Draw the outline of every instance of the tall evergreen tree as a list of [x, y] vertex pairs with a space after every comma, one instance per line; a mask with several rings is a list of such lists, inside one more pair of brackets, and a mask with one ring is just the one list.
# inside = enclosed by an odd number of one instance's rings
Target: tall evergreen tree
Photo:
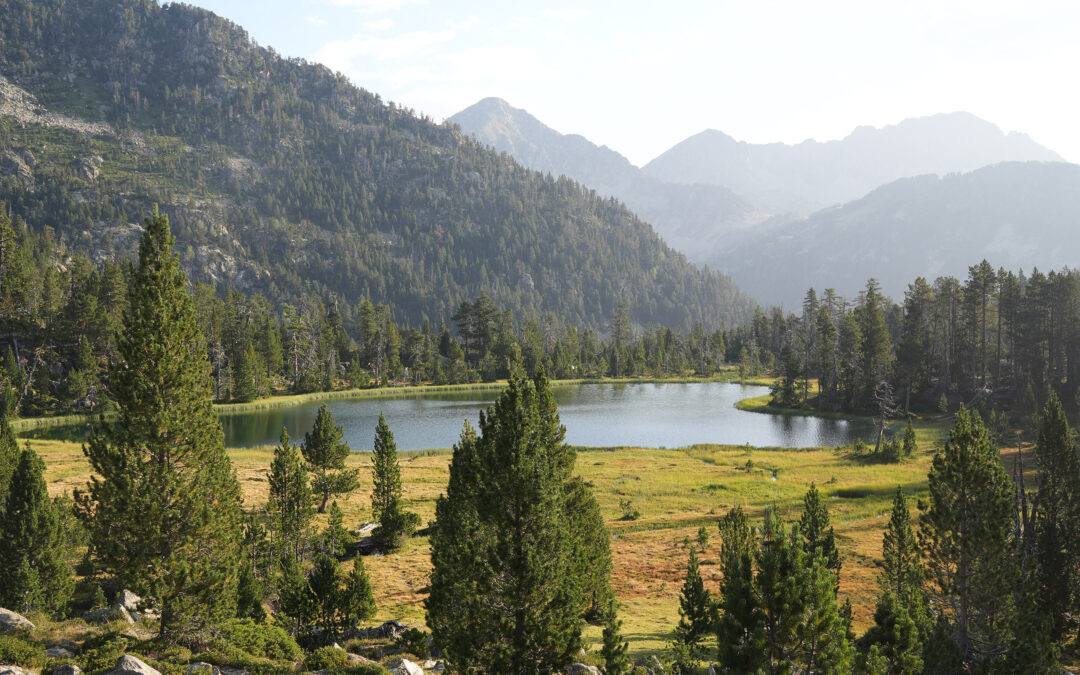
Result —
[[481, 416], [479, 436], [467, 426], [454, 450], [447, 493], [439, 499], [431, 538], [433, 570], [427, 608], [428, 624], [452, 666], [463, 672], [498, 672], [512, 675], [554, 672], [565, 668], [581, 645], [582, 615], [589, 601], [571, 575], [575, 571], [571, 515], [564, 506], [576, 453], [562, 441], [565, 436], [547, 380], [541, 369], [532, 381], [515, 372], [499, 399]]
[[21, 451], [8, 421], [7, 415], [0, 409], [0, 519], [3, 518], [8, 493], [12, 483], [12, 479], [19, 462]]
[[312, 491], [319, 502], [318, 513], [324, 513], [331, 495], [347, 494], [356, 489], [358, 470], [345, 468], [345, 459], [350, 455], [350, 449], [347, 443], [343, 442], [343, 427], [336, 426], [332, 415], [324, 403], [319, 410], [312, 431], [306, 434], [300, 449], [312, 473]]
[[211, 406], [211, 382], [206, 348], [195, 321], [194, 304], [184, 289], [185, 278], [173, 249], [174, 242], [166, 217], [156, 211], [148, 220], [139, 249], [138, 266], [133, 269], [122, 331], [116, 338], [117, 359], [110, 366], [109, 389], [118, 409], [115, 421], [102, 420], [85, 450], [94, 471], [88, 493], [77, 496], [100, 558], [125, 586], [159, 601], [161, 606], [160, 635], [174, 640], [200, 639], [209, 624], [234, 614], [241, 521], [240, 488], [225, 449], [221, 425]]
[[838, 576], [841, 568], [841, 562], [838, 550], [835, 543], [835, 534], [834, 529], [830, 524], [827, 506], [821, 498], [820, 492], [812, 481], [811, 487], [804, 497], [804, 511], [799, 524], [799, 530], [805, 540], [803, 548], [809, 558], [820, 554], [826, 567]]
[[297, 447], [291, 443], [287, 430], [283, 427], [279, 445], [274, 449], [274, 457], [268, 477], [269, 487], [269, 499], [267, 508], [270, 515], [271, 528], [276, 531], [279, 550], [283, 558], [299, 562], [304, 551], [306, 534], [313, 515], [312, 497], [306, 470]]
[[683, 587], [680, 592], [679, 605], [680, 620], [674, 632], [675, 640], [684, 645], [695, 655], [701, 655], [701, 642], [714, 631], [714, 613], [713, 600], [709, 591], [705, 588], [696, 554], [691, 546]]
[[912, 526], [910, 514], [902, 489], [898, 486], [889, 523], [883, 537], [883, 564], [879, 582], [883, 595], [890, 592], [897, 603], [903, 606], [921, 630], [928, 630], [930, 617], [924, 586], [925, 574], [917, 541]]
[[41, 610], [57, 617], [62, 615], [74, 587], [73, 574], [65, 560], [66, 537], [57, 506], [49, 497], [44, 477], [45, 464], [33, 450], [28, 447], [21, 452], [13, 474], [4, 509], [4, 517], [0, 524], [0, 565], [12, 575], [0, 585], [0, 606], [16, 608], [20, 611]]
[[345, 591], [348, 607], [347, 611], [350, 619], [359, 620], [368, 620], [375, 616], [377, 609], [376, 603], [369, 579], [364, 566], [363, 560], [360, 555], [356, 555], [353, 562], [353, 566], [345, 580]]
[[623, 640], [620, 634], [622, 623], [617, 616], [617, 605], [613, 598], [604, 613], [601, 655], [604, 661], [605, 675], [629, 675], [631, 666], [627, 655], [628, 643]]
[[1014, 543], [1009, 539], [1014, 527], [1013, 488], [987, 430], [978, 415], [961, 408], [944, 448], [935, 455], [929, 476], [930, 506], [921, 519], [920, 539], [932, 592], [942, 615], [948, 623], [947, 631], [967, 668], [975, 668], [1004, 652], [1009, 639], [1013, 608], [1012, 595], [1017, 579]]
[[1064, 633], [1068, 615], [1076, 609], [1080, 592], [1080, 482], [1080, 454], [1057, 394], [1051, 393], [1045, 407], [1039, 429], [1036, 449], [1040, 469], [1034, 515], [1034, 532], [1039, 606], [1043, 614], [1051, 618], [1053, 640], [1059, 640]]
[[399, 545], [402, 538], [408, 536], [410, 519], [402, 507], [402, 489], [400, 471], [394, 437], [382, 413], [380, 413], [375, 435], [372, 462], [373, 489], [371, 499], [373, 516], [378, 522], [377, 537], [385, 547], [393, 548]]

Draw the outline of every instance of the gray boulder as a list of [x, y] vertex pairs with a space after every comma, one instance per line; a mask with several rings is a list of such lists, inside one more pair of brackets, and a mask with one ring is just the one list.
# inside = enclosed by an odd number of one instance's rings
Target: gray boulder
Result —
[[423, 669], [417, 664], [406, 659], [396, 659], [386, 666], [391, 675], [424, 675]]
[[566, 671], [568, 675], [603, 675], [601, 670], [597, 667], [580, 663], [575, 663], [570, 665]]
[[82, 672], [78, 665], [70, 664], [61, 664], [53, 667], [51, 671], [51, 675], [82, 675]]
[[74, 654], [62, 646], [54, 646], [46, 649], [45, 652], [45, 656], [52, 658], [71, 658]]
[[212, 664], [204, 662], [197, 662], [189, 664], [188, 671], [189, 675], [221, 675], [220, 669], [216, 666]]
[[646, 657], [644, 656], [639, 658], [633, 665], [645, 668], [649, 675], [664, 675], [665, 673], [664, 669], [658, 658], [654, 654]]
[[125, 609], [129, 612], [135, 612], [137, 609], [139, 604], [143, 599], [129, 590], [125, 589], [118, 594], [113, 606], [114, 608], [121, 607]]
[[113, 607], [97, 609], [84, 613], [83, 620], [89, 623], [105, 624], [114, 621], [122, 621], [128, 624], [136, 624], [132, 614], [127, 609], [115, 603]]
[[108, 671], [107, 675], [161, 675], [161, 673], [136, 657], [129, 655], [125, 655], [120, 657], [112, 670]]
[[35, 628], [34, 624], [20, 614], [7, 609], [0, 608], [0, 634], [19, 631], [30, 631]]
[[0, 665], [0, 675], [29, 675], [31, 674], [16, 666], [12, 665]]
[[349, 652], [346, 652], [346, 656], [349, 663], [353, 665], [372, 665], [378, 663], [361, 655]]

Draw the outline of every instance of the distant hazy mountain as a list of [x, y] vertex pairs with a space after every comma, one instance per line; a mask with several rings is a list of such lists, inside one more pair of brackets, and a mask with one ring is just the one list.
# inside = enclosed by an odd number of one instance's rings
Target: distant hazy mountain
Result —
[[997, 127], [968, 113], [960, 112], [907, 120], [885, 128], [859, 127], [846, 138], [825, 143], [809, 140], [797, 145], [744, 143], [716, 130], [707, 130], [684, 140], [643, 167], [645, 173], [668, 183], [724, 185], [760, 208], [773, 213], [795, 212], [805, 214], [821, 208], [861, 198], [874, 188], [906, 176], [973, 171], [981, 167], [1005, 161], [1062, 161], [1061, 157], [1019, 133], [1005, 134]]
[[989, 166], [970, 173], [906, 178], [878, 188], [859, 200], [812, 214], [809, 218], [745, 232], [713, 253], [712, 266], [730, 274], [739, 286], [764, 304], [782, 304], [789, 309], [797, 308], [806, 289], [832, 287], [845, 297], [854, 297], [870, 277], [878, 278], [887, 294], [900, 301], [909, 283], [921, 275], [930, 281], [941, 275], [967, 276], [967, 268], [985, 258], [996, 267], [1049, 270], [1080, 265], [1080, 166], [1066, 163], [1018, 162]]
[[448, 119], [482, 142], [508, 154], [526, 167], [574, 179], [602, 195], [613, 197], [625, 203], [643, 219], [652, 224], [668, 244], [700, 262], [698, 254], [721, 242], [727, 231], [763, 220], [763, 216], [741, 197], [724, 187], [713, 185], [684, 185], [668, 183], [646, 175], [620, 154], [604, 146], [598, 146], [579, 135], [564, 135], [545, 125], [526, 111], [513, 107], [500, 98], [486, 98]]

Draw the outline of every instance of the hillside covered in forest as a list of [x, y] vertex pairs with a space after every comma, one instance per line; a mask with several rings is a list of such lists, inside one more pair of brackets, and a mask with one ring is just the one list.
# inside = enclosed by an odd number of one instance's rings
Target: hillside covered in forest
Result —
[[247, 292], [258, 291], [276, 303], [293, 301], [309, 292], [355, 305], [363, 298], [390, 305], [399, 319], [415, 323], [448, 317], [462, 301], [485, 291], [501, 306], [531, 315], [551, 311], [567, 322], [604, 328], [615, 307], [627, 302], [634, 322], [722, 324], [746, 319], [754, 304], [725, 277], [699, 271], [621, 204], [600, 198], [575, 182], [530, 171], [446, 125], [439, 125], [359, 88], [324, 67], [281, 56], [252, 42], [243, 29], [202, 9], [177, 4], [161, 6], [149, 0], [79, 2], [0, 0], [0, 193], [0, 201], [35, 229], [50, 228], [64, 246], [88, 252], [97, 261], [131, 254], [141, 220], [157, 202], [171, 220], [183, 265], [193, 279]]

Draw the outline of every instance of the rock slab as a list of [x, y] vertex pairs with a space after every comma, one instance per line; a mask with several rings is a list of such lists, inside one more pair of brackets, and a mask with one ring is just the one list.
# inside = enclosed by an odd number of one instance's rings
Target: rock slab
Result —
[[107, 675], [161, 675], [161, 673], [136, 657], [129, 655], [125, 655], [120, 657], [112, 670], [108, 671]]
[[424, 675], [423, 669], [417, 664], [406, 659], [398, 659], [388, 664], [387, 668], [391, 675]]
[[35, 628], [34, 624], [21, 615], [11, 610], [0, 608], [0, 634], [18, 631], [29, 631]]

